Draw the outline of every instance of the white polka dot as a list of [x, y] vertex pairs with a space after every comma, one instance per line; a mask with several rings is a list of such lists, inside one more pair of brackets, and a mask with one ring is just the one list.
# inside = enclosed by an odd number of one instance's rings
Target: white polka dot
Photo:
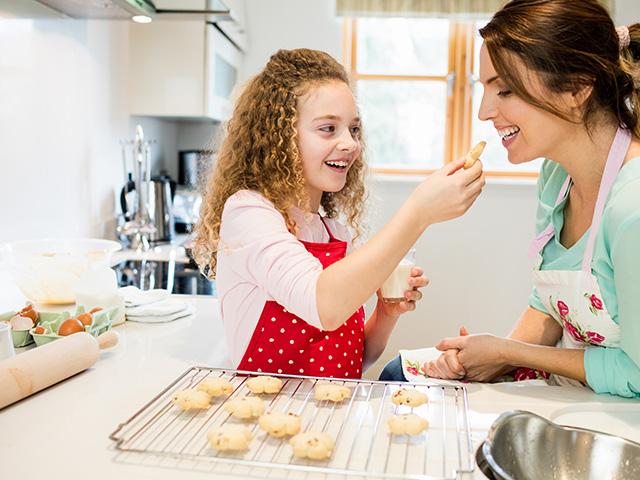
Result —
[[352, 366], [354, 363], [354, 361], [352, 360], [350, 362]]
[[333, 375], [329, 375], [330, 379], [331, 378], [335, 377]]
[[283, 354], [283, 349], [280, 349], [278, 350], [279, 354]]
[[283, 308], [283, 312], [286, 313], [287, 313], [287, 310]]
[[310, 338], [309, 341], [309, 343], [312, 343], [313, 342], [313, 338]]
[[294, 363], [293, 360], [289, 360], [288, 362], [289, 364], [293, 364]]
[[344, 352], [343, 356], [344, 354], [345, 358], [347, 356], [347, 352]]
[[248, 359], [248, 362], [252, 362], [252, 358], [250, 356]]
[[339, 362], [337, 365], [338, 368], [341, 368], [341, 364]]
[[344, 333], [342, 332], [340, 332], [340, 336], [343, 337], [344, 335]]
[[273, 322], [277, 321], [276, 320], [276, 317], [272, 317], [271, 320]]
[[358, 349], [355, 349], [355, 354], [358, 354]]
[[310, 360], [310, 363], [312, 363], [316, 360], [314, 358], [310, 358], [309, 362]]
[[270, 357], [268, 360], [268, 363], [273, 363], [273, 361]]
[[350, 374], [347, 372], [345, 372], [345, 376], [348, 376]]
[[360, 371], [361, 370], [357, 369], [357, 373], [360, 373]]
[[278, 369], [277, 371], [278, 373], [282, 373], [282, 369]]
[[325, 339], [328, 340], [329, 338], [329, 336], [327, 335], [325, 335]]
[[300, 368], [299, 371], [300, 373], [304, 373], [304, 369]]
[[294, 317], [294, 319], [292, 319], [292, 323], [295, 324], [297, 323], [297, 321]]
[[337, 342], [335, 345], [336, 348], [339, 348], [339, 344]]
[[284, 333], [285, 331], [284, 327], [283, 329], [282, 327], [280, 330], [280, 333]]
[[352, 332], [350, 333], [355, 334], [355, 331], [353, 330], [350, 331]]
[[333, 358], [332, 354], [331, 356], [330, 354], [328, 357], [329, 360], [332, 360]]
[[322, 366], [320, 366], [319, 370], [322, 371], [324, 371], [324, 367]]
[[269, 342], [273, 342], [272, 343], [274, 342], [274, 338], [269, 338]]
[[348, 344], [349, 345], [353, 344], [352, 343], [349, 339]]
[[289, 343], [292, 344], [294, 344], [294, 340], [292, 338]]
[[300, 354], [304, 353], [304, 349], [300, 349], [299, 352]]
[[361, 339], [359, 337], [358, 341], [361, 343]]
[[321, 351], [323, 351], [324, 348], [322, 347], [324, 346], [320, 346], [319, 349]]
[[265, 328], [263, 326], [261, 329], [261, 332], [264, 332]]
[[325, 255], [328, 257], [329, 255], [330, 257], [330, 253], [328, 251]]
[[257, 369], [258, 372], [262, 372], [262, 369], [260, 368]]
[[260, 346], [258, 349], [259, 352], [262, 352], [263, 350], [262, 346], [261, 348]]
[[304, 330], [303, 328], [301, 331], [302, 334], [305, 334], [306, 332], [305, 328]]

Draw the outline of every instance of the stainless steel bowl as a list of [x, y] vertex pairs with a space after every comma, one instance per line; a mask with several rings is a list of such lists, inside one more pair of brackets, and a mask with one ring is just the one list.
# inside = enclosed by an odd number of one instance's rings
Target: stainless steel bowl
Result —
[[511, 411], [503, 414], [492, 425], [487, 439], [481, 446], [476, 458], [482, 471], [492, 478], [486, 471], [487, 467], [495, 478], [509, 480], [605, 480], [640, 479], [640, 444], [610, 434], [584, 429], [558, 425], [530, 412], [522, 411]]

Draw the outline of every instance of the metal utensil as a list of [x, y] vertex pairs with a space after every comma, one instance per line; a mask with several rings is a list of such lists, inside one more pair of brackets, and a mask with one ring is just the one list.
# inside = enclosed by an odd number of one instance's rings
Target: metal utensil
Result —
[[558, 425], [530, 412], [522, 411], [511, 411], [502, 414], [492, 425], [487, 440], [481, 445], [482, 455], [478, 454], [476, 458], [481, 462], [483, 457], [495, 478], [509, 480], [543, 480], [547, 479], [560, 480], [640, 479], [640, 444], [610, 434], [579, 428]]

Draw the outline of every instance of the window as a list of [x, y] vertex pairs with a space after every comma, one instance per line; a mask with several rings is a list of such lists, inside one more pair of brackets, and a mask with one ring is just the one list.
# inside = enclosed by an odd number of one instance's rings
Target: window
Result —
[[498, 136], [490, 122], [479, 122], [477, 115], [483, 87], [477, 80], [477, 68], [481, 40], [477, 31], [485, 22], [465, 22], [434, 18], [360, 18], [345, 20], [344, 30], [346, 63], [354, 80], [363, 119], [369, 162], [374, 171], [385, 173], [425, 173], [441, 167], [445, 163], [464, 155], [474, 144], [483, 139], [489, 143], [482, 158], [488, 175], [536, 176], [541, 161], [517, 165], [510, 164]]

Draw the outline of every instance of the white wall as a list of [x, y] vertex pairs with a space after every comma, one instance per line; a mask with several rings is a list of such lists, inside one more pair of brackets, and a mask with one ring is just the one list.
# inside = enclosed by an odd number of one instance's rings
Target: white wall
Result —
[[112, 236], [114, 189], [121, 181], [121, 161], [118, 139], [126, 137], [128, 121], [126, 88], [128, 27], [124, 22], [79, 21], [56, 19], [50, 20], [0, 19], [0, 175], [2, 179], [0, 190], [0, 241], [15, 239], [51, 236]]

